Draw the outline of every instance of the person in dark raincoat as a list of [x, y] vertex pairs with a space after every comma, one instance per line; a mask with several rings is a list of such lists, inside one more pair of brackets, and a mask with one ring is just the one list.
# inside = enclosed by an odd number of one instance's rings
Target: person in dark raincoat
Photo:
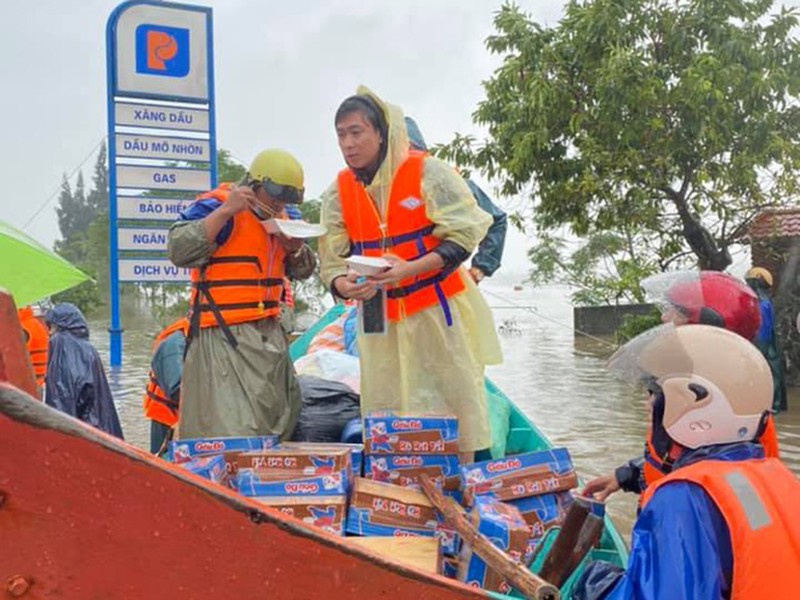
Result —
[[89, 341], [89, 328], [83, 315], [77, 307], [68, 302], [57, 305], [46, 313], [45, 320], [51, 331], [46, 379], [46, 404], [114, 436], [124, 439], [122, 430], [112, 395], [99, 354]]
[[775, 314], [771, 296], [771, 291], [773, 284], [772, 274], [762, 267], [753, 267], [745, 274], [745, 280], [758, 297], [761, 314], [761, 326], [757, 335], [753, 342], [757, 346], [768, 362], [773, 376], [774, 388], [772, 411], [778, 412], [787, 410], [787, 394], [784, 370], [784, 357], [776, 334], [775, 321]]
[[[507, 216], [473, 180], [465, 177], [465, 181], [481, 209], [488, 213], [492, 218], [492, 223], [473, 257], [468, 272], [476, 284], [486, 277], [491, 277], [500, 266], [504, 249], [507, 226]], [[411, 149], [427, 152], [428, 148], [418, 124], [413, 118], [406, 116], [405, 121]]]

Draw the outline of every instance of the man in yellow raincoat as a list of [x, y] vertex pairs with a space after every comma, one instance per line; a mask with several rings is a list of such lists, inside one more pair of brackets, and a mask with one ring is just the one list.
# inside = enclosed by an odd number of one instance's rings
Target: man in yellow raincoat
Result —
[[[385, 103], [363, 87], [342, 103], [335, 118], [339, 145], [348, 166], [322, 196], [322, 224], [328, 229], [320, 244], [321, 276], [336, 297], [370, 302], [379, 290], [385, 291], [386, 332], [369, 335], [359, 332], [362, 414], [381, 409], [410, 414], [455, 414], [459, 419], [462, 460], [470, 460], [474, 452], [491, 444], [483, 375], [484, 365], [500, 363], [501, 355], [490, 309], [462, 265], [486, 234], [492, 218], [479, 208], [469, 188], [451, 166], [424, 153], [411, 150], [401, 109]], [[387, 270], [364, 281], [346, 266], [345, 258], [356, 255], [383, 257], [392, 264]]]

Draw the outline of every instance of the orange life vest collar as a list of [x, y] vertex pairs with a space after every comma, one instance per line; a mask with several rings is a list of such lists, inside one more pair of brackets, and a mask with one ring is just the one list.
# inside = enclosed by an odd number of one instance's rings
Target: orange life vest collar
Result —
[[[398, 169], [393, 178], [385, 215], [379, 215], [374, 202], [349, 168], [339, 172], [337, 181], [344, 223], [350, 239], [352, 255], [379, 256], [390, 253], [406, 261], [417, 260], [432, 251], [441, 241], [433, 235], [435, 224], [428, 218], [421, 190], [425, 153], [411, 150], [408, 157]], [[441, 270], [427, 272], [401, 281], [387, 290], [387, 316], [392, 321], [397, 321], [437, 304], [441, 305], [448, 325], [453, 324], [448, 299], [466, 289], [459, 269], [451, 272]]]
[[47, 326], [34, 316], [33, 310], [29, 307], [25, 307], [18, 310], [18, 317], [22, 328], [26, 336], [26, 348], [29, 354], [37, 384], [40, 386], [44, 386], [47, 367], [49, 332]]
[[800, 588], [800, 519], [795, 518], [800, 497], [800, 482], [780, 460], [773, 458], [732, 462], [707, 460], [677, 469], [647, 488], [643, 496], [645, 506], [661, 486], [676, 481], [687, 481], [702, 487], [720, 511], [728, 527], [733, 555], [732, 600], [752, 600], [764, 598], [794, 598]]

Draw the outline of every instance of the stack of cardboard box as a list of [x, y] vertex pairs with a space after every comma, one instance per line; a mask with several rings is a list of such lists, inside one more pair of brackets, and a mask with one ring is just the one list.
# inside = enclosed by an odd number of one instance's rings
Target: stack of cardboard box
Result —
[[365, 476], [374, 480], [419, 489], [419, 476], [424, 473], [436, 482], [438, 486], [451, 495], [459, 496], [460, 482], [458, 451], [458, 422], [455, 416], [401, 416], [391, 413], [373, 413], [364, 418]]
[[505, 502], [516, 509], [529, 527], [529, 536], [524, 554], [529, 555], [551, 527], [561, 526], [572, 497], [568, 490], [576, 488], [578, 481], [568, 450], [564, 448], [553, 449], [510, 456], [505, 458], [466, 465], [461, 468], [465, 500], [471, 504], [482, 498]]
[[282, 447], [272, 449], [241, 453], [235, 457], [237, 472], [235, 486], [241, 494], [252, 497], [257, 501], [333, 533], [343, 535], [348, 493], [353, 479], [351, 452], [348, 448], [328, 448]]
[[364, 536], [413, 537], [429, 537], [436, 538], [440, 541], [442, 553], [453, 555], [458, 551], [458, 539], [455, 532], [443, 524], [436, 510], [423, 491], [416, 489], [378, 482], [364, 478], [355, 479], [350, 501], [346, 528], [347, 534]]

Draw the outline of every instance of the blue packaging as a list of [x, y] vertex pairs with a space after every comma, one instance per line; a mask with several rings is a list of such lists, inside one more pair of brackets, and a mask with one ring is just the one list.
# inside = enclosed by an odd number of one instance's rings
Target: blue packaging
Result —
[[243, 470], [236, 474], [233, 485], [242, 495], [253, 497], [280, 497], [344, 495], [348, 493], [352, 471], [347, 469], [322, 476], [266, 481], [261, 480], [250, 471]]
[[208, 456], [201, 456], [179, 465], [188, 471], [205, 478], [215, 483], [227, 486], [228, 482], [227, 469], [225, 460], [222, 455], [212, 455]]

